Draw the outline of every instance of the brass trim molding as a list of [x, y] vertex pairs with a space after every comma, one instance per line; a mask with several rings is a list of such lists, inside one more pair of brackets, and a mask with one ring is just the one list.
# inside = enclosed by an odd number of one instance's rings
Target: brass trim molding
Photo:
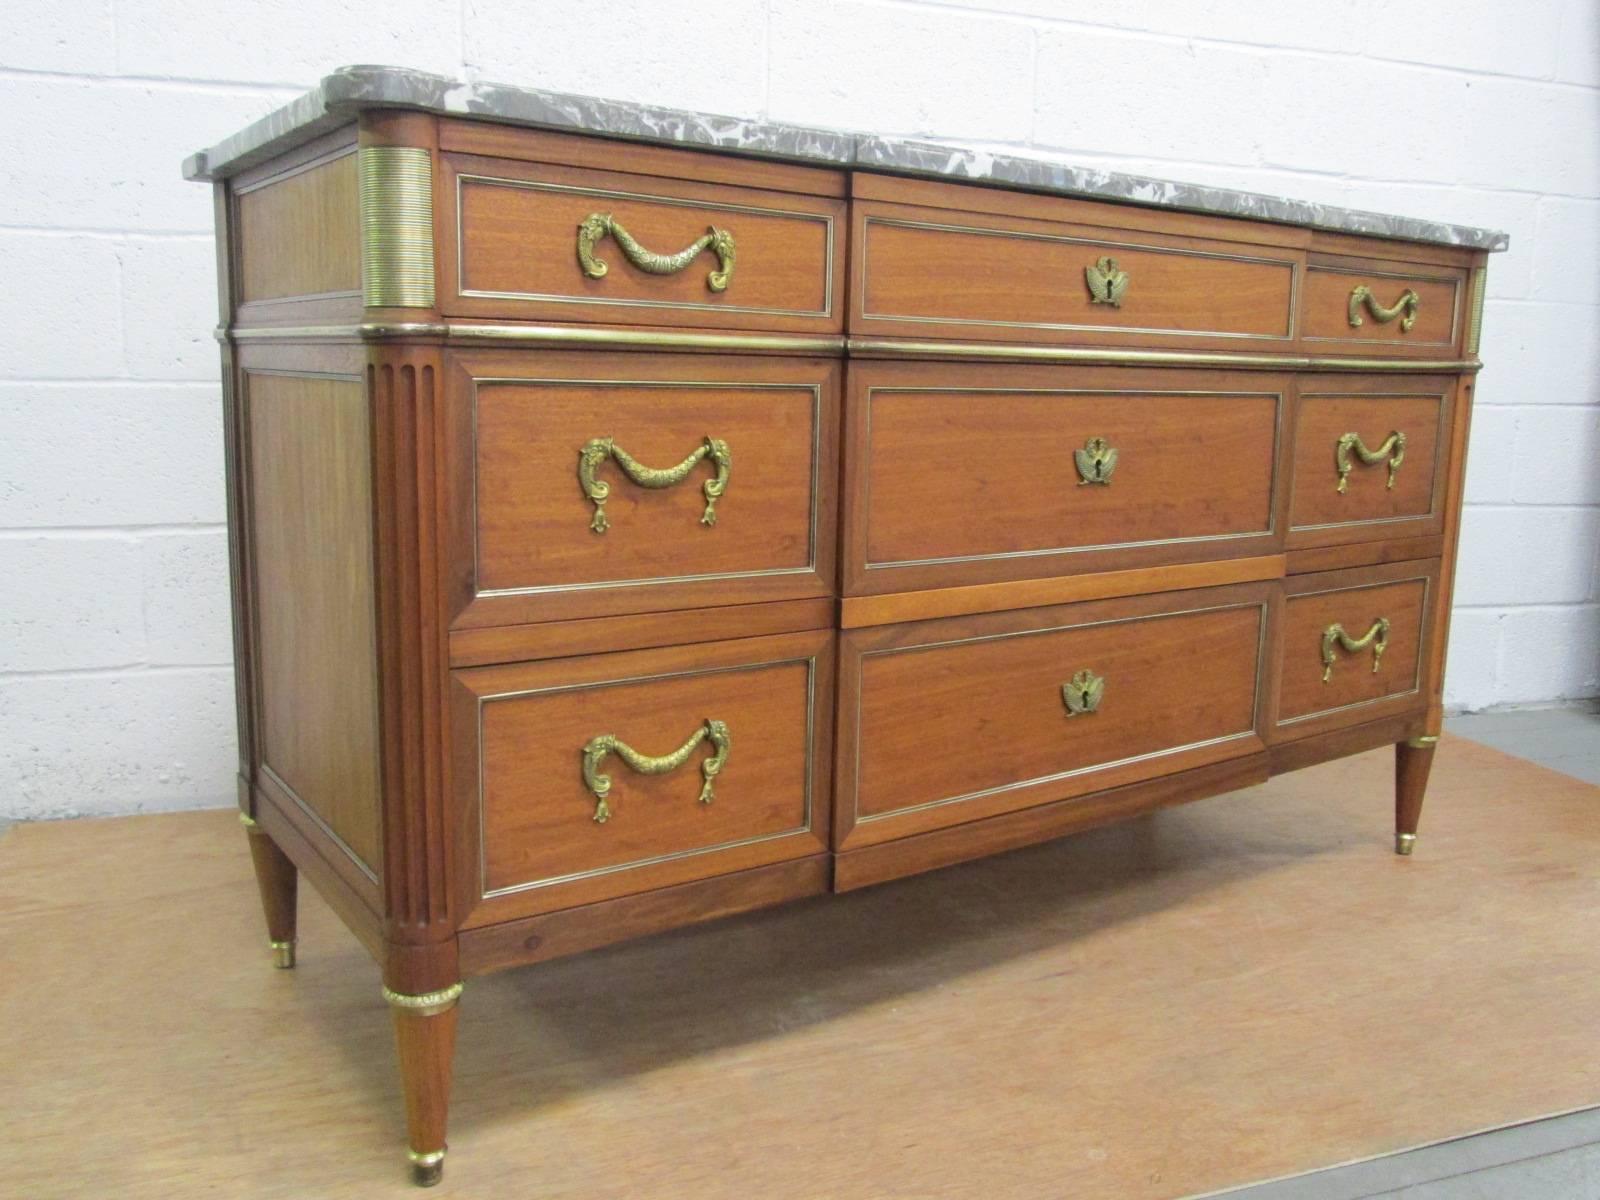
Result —
[[1487, 266], [1480, 266], [1473, 270], [1468, 321], [1465, 340], [1465, 351], [1473, 355], [1479, 354], [1483, 314], [1486, 294]]
[[358, 151], [358, 167], [364, 304], [369, 307], [410, 307], [432, 309], [435, 303], [435, 269], [433, 249], [433, 197], [431, 153], [426, 148], [369, 146]]
[[384, 985], [381, 990], [385, 1001], [392, 1007], [420, 1016], [435, 1015], [447, 1011], [456, 1004], [463, 990], [463, 984], [458, 982], [445, 988], [422, 994], [412, 995], [396, 992]]
[[222, 341], [375, 341], [427, 337], [453, 344], [498, 342], [696, 351], [768, 352], [882, 358], [959, 358], [1113, 365], [1186, 366], [1299, 370], [1452, 374], [1477, 372], [1483, 367], [1479, 359], [1382, 359], [1220, 351], [1190, 351], [1149, 348], [1055, 346], [1003, 343], [975, 343], [912, 339], [863, 338], [832, 335], [728, 334], [513, 323], [447, 321], [443, 322], [370, 322], [336, 325], [218, 327], [214, 335]]

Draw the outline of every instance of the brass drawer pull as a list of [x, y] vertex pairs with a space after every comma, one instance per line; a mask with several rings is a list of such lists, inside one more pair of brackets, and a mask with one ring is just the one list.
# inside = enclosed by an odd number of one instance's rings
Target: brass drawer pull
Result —
[[1068, 683], [1062, 685], [1061, 692], [1069, 717], [1086, 714], [1092, 714], [1097, 711], [1104, 694], [1105, 679], [1086, 669], [1076, 672]]
[[1084, 448], [1073, 452], [1077, 471], [1080, 476], [1079, 486], [1090, 485], [1109, 485], [1118, 460], [1118, 451], [1103, 438], [1093, 437], [1086, 442]]
[[709, 272], [706, 283], [710, 291], [720, 293], [728, 287], [735, 264], [735, 243], [731, 232], [710, 225], [706, 234], [676, 254], [662, 255], [645, 249], [608, 213], [591, 213], [578, 227], [577, 251], [583, 273], [590, 278], [603, 278], [608, 272], [607, 264], [593, 255], [595, 245], [609, 234], [619, 245], [628, 261], [641, 270], [655, 275], [672, 275], [684, 269], [704, 250], [711, 249], [719, 259], [719, 269]]
[[1359, 327], [1364, 323], [1359, 309], [1364, 305], [1378, 323], [1385, 324], [1403, 315], [1400, 326], [1402, 332], [1408, 332], [1413, 328], [1420, 305], [1420, 296], [1414, 289], [1406, 288], [1393, 307], [1386, 308], [1379, 303], [1371, 289], [1365, 285], [1358, 285], [1351, 293], [1348, 306], [1348, 318], [1350, 327]]
[[1387, 489], [1393, 490], [1396, 473], [1404, 461], [1407, 439], [1403, 432], [1393, 431], [1376, 450], [1369, 450], [1364, 444], [1359, 434], [1352, 432], [1341, 435], [1336, 444], [1335, 463], [1338, 476], [1336, 490], [1341, 494], [1346, 494], [1348, 485], [1348, 477], [1352, 469], [1350, 455], [1352, 451], [1364, 464], [1371, 465], [1387, 459], [1388, 468]]
[[709, 457], [716, 466], [716, 475], [704, 483], [702, 489], [707, 502], [700, 523], [708, 527], [716, 524], [715, 502], [725, 494], [731, 472], [731, 451], [726, 441], [707, 436], [695, 450], [676, 466], [662, 469], [645, 467], [608, 437], [590, 439], [580, 451], [578, 474], [583, 494], [595, 505], [590, 527], [596, 533], [604, 533], [610, 527], [604, 506], [610, 493], [610, 484], [596, 478], [595, 472], [608, 459], [615, 460], [626, 476], [640, 487], [655, 490], [664, 489], [682, 482], [702, 459]]
[[731, 745], [729, 727], [722, 721], [707, 719], [681, 746], [667, 755], [656, 757], [641, 754], [612, 734], [597, 735], [586, 743], [582, 751], [582, 771], [585, 784], [596, 799], [593, 821], [604, 824], [612, 815], [607, 800], [612, 784], [611, 776], [600, 772], [599, 768], [608, 754], [614, 753], [635, 772], [646, 775], [666, 774], [683, 765], [702, 742], [710, 739], [714, 752], [701, 763], [703, 782], [698, 799], [701, 804], [712, 804], [714, 780], [726, 765]]
[[1096, 263], [1085, 268], [1085, 276], [1092, 303], [1119, 307], [1130, 282], [1128, 272], [1119, 269], [1116, 258], [1107, 256], [1099, 258]]
[[1352, 639], [1338, 622], [1327, 627], [1322, 636], [1321, 655], [1324, 668], [1322, 678], [1323, 683], [1329, 683], [1334, 664], [1336, 647], [1341, 648], [1347, 653], [1354, 654], [1366, 649], [1370, 645], [1373, 649], [1372, 672], [1378, 673], [1382, 656], [1387, 647], [1390, 625], [1388, 618], [1377, 618], [1364, 636], [1358, 639]]

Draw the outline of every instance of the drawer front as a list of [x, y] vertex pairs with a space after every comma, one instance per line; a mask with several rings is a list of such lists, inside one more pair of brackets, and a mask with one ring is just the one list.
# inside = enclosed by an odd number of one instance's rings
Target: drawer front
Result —
[[1445, 377], [1402, 381], [1333, 376], [1302, 379], [1298, 384], [1289, 546], [1295, 548], [1427, 535], [1441, 533], [1455, 382]]
[[1426, 706], [1422, 673], [1431, 634], [1433, 599], [1438, 577], [1438, 559], [1293, 578], [1287, 582], [1277, 645], [1274, 740], [1287, 740]]
[[842, 202], [828, 198], [509, 160], [445, 154], [448, 221], [454, 221], [453, 252], [441, 307], [451, 315], [837, 333], [842, 327]]
[[851, 324], [852, 333], [1051, 342], [1122, 341], [1233, 345], [1241, 341], [1281, 343], [1293, 337], [1296, 253], [1288, 249], [1007, 217], [860, 201], [855, 204], [857, 285]]
[[458, 628], [832, 594], [838, 363], [830, 361], [610, 354], [500, 353], [452, 355], [449, 385], [451, 492]]
[[1313, 352], [1328, 352], [1453, 357], [1460, 338], [1466, 271], [1442, 266], [1312, 255], [1307, 269], [1300, 322], [1304, 340]]
[[461, 769], [461, 808], [478, 833], [466, 839], [478, 852], [467, 868], [483, 899], [468, 924], [483, 924], [521, 913], [546, 911], [822, 852], [827, 843], [832, 634], [819, 632], [461, 671], [454, 675], [453, 726]]
[[871, 844], [1164, 774], [1260, 749], [1256, 697], [1270, 585], [1258, 584], [848, 632], [841, 643], [839, 846]]
[[1262, 553], [1278, 544], [1275, 462], [1286, 416], [1288, 377], [1258, 374], [1075, 368], [852, 365], [850, 375], [845, 515], [845, 593], [868, 594]]

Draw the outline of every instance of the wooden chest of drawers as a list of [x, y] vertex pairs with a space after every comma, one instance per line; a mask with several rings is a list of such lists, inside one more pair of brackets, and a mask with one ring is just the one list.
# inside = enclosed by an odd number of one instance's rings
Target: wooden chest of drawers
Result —
[[353, 68], [189, 166], [216, 185], [240, 723], [240, 800], [279, 966], [293, 965], [296, 881], [303, 872], [371, 950], [394, 1012], [416, 1178], [439, 1178], [457, 998], [465, 977], [801, 896], [852, 889], [1257, 782], [1274, 772], [1389, 743], [1397, 748], [1396, 850], [1411, 852], [1436, 733], [1487, 253], [1503, 236], [1206, 191], [1166, 208], [1111, 202], [1023, 160], [995, 160], [983, 185], [949, 180], [965, 160], [908, 145], [902, 169], [864, 169], [842, 133], [746, 129], [742, 155], [669, 144], [708, 136], [706, 119], [591, 103], [585, 133], [560, 132], [548, 96], [505, 89], [460, 117], [443, 82], [405, 72]]

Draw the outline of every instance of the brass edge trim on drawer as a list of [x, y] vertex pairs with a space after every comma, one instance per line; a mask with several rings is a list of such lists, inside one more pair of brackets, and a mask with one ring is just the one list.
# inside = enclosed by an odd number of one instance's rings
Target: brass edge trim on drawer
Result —
[[[1079, 554], [1092, 552], [1270, 537], [1277, 532], [1277, 505], [1282, 465], [1274, 453], [1269, 480], [1267, 524], [1265, 529], [1236, 531], [1134, 541], [1048, 547], [1033, 549], [914, 559], [866, 560], [862, 566], [868, 571]], [[1105, 389], [1042, 387], [917, 386], [896, 384], [867, 387], [865, 396], [866, 418], [865, 453], [870, 456], [872, 441], [872, 401], [875, 394], [897, 392], [943, 394], [964, 393], [991, 395], [1105, 396]], [[1125, 396], [1211, 396], [1267, 398], [1274, 400], [1273, 446], [1280, 444], [1288, 405], [1285, 391], [1214, 390], [1190, 388], [1169, 389], [1147, 388], [1129, 390]], [[872, 518], [870, 489], [865, 507], [865, 523], [870, 526]]]
[[1354, 370], [1366, 372], [1453, 373], [1478, 371], [1482, 365], [1477, 359], [1422, 360], [1418, 359], [1378, 359], [1212, 351], [1186, 351], [1140, 348], [1107, 348], [847, 337], [846, 350], [855, 355], [895, 358], [963, 357], [1113, 365], [1163, 365], [1240, 367], [1279, 369]]
[[964, 358], [1108, 365], [1182, 366], [1410, 373], [1472, 373], [1483, 369], [1478, 358], [1437, 360], [1364, 358], [1127, 348], [1108, 348], [849, 337], [834, 335], [721, 334], [481, 322], [370, 322], [346, 325], [217, 327], [217, 340], [375, 340], [418, 337], [438, 338], [451, 343], [490, 342], [526, 342], [557, 346], [595, 346], [693, 350], [770, 351], [798, 354], [837, 355], [903, 359]]
[[470, 289], [457, 284], [458, 297], [518, 300], [583, 305], [618, 306], [802, 317], [832, 317], [834, 307], [835, 221], [833, 214], [685, 198], [466, 173], [456, 175], [456, 257], [458, 277], [464, 273], [465, 254], [464, 207], [461, 201], [463, 182], [525, 190], [640, 201], [674, 207], [782, 217], [820, 222], [825, 230], [825, 262], [823, 306], [819, 309], [800, 309], [714, 304], [700, 302], [615, 298], [557, 293], [542, 293]]
[[[1307, 267], [1308, 276], [1312, 271], [1329, 274], [1340, 274], [1355, 278], [1377, 278], [1392, 279], [1408, 283], [1415, 282], [1449, 284], [1452, 289], [1452, 309], [1449, 338], [1438, 341], [1409, 341], [1389, 344], [1407, 344], [1417, 346], [1449, 346], [1454, 344], [1460, 329], [1463, 295], [1463, 279], [1457, 275], [1428, 275], [1417, 272], [1405, 272], [1366, 270], [1350, 267], [1326, 266], [1313, 264]], [[1320, 336], [1304, 334], [1303, 341], [1340, 342], [1350, 344], [1368, 344], [1374, 339], [1365, 339], [1348, 336]]]
[[[688, 670], [516, 690], [479, 696], [476, 705], [476, 732], [478, 744], [478, 860], [480, 901], [508, 895], [638, 869], [811, 833], [814, 816], [813, 760], [815, 747], [816, 655], [801, 657], [738, 664], [708, 669]], [[487, 880], [487, 855], [483, 712], [487, 702], [572, 691], [584, 691], [657, 680], [723, 674], [789, 665], [802, 662], [807, 671], [802, 824], [796, 827], [709, 846], [695, 847], [622, 863], [489, 889], [484, 886]]]
[[1257, 727], [1261, 719], [1262, 664], [1266, 657], [1269, 614], [1267, 601], [1246, 601], [1126, 617], [1113, 617], [1100, 620], [974, 636], [866, 651], [859, 655], [863, 664], [866, 659], [972, 643], [987, 642], [1110, 625], [1127, 624], [1214, 612], [1256, 609], [1258, 622], [1257, 655], [1250, 709], [1250, 725], [1246, 730], [1116, 760], [1090, 764], [1083, 767], [863, 816], [860, 810], [861, 749], [861, 682], [857, 682], [856, 693], [849, 701], [854, 709], [855, 737], [851, 815], [856, 826], [1083, 775], [1257, 736]]
[[862, 258], [862, 279], [867, 278], [869, 246], [868, 228], [875, 224], [902, 228], [1071, 244], [1180, 256], [1252, 263], [1289, 268], [1291, 273], [1286, 326], [1284, 334], [1181, 329], [1174, 327], [1142, 327], [1034, 321], [1014, 321], [978, 318], [959, 318], [868, 312], [863, 299], [863, 319], [1041, 330], [1073, 330], [1125, 334], [1154, 334], [1179, 337], [1210, 337], [1264, 341], [1291, 341], [1295, 338], [1299, 301], [1300, 269], [1296, 259], [1200, 250], [1180, 247], [1013, 230], [868, 216], [863, 219]]
[[[818, 572], [822, 429], [824, 420], [822, 385], [813, 383], [789, 382], [702, 381], [643, 378], [527, 377], [520, 376], [475, 376], [471, 379], [472, 401], [472, 446], [474, 466], [478, 460], [479, 387], [484, 384], [570, 385], [574, 384], [620, 388], [654, 388], [794, 391], [811, 393], [812, 438], [810, 464], [810, 499], [807, 562], [801, 566], [759, 568], [751, 570], [685, 574], [673, 576], [628, 578], [475, 590], [473, 599], [588, 591], [667, 584], [805, 574]], [[481, 553], [477, 521], [473, 527], [473, 560], [474, 582], [481, 572]], [[477, 473], [474, 469], [472, 503], [474, 515], [478, 512]]]
[[[1404, 690], [1319, 710], [1296, 716], [1274, 720], [1274, 728], [1278, 729], [1353, 709], [1391, 702], [1418, 694], [1421, 690], [1421, 678], [1426, 640], [1421, 636], [1428, 623], [1428, 608], [1433, 582], [1431, 575], [1423, 574], [1396, 579], [1361, 583], [1300, 593], [1285, 599], [1292, 600], [1313, 596], [1333, 595], [1341, 592], [1365, 590], [1419, 581], [1424, 584], [1421, 606], [1422, 620], [1418, 628], [1419, 645], [1417, 659], [1413, 669], [1411, 685]], [[1283, 660], [1287, 661], [1286, 647]]]

